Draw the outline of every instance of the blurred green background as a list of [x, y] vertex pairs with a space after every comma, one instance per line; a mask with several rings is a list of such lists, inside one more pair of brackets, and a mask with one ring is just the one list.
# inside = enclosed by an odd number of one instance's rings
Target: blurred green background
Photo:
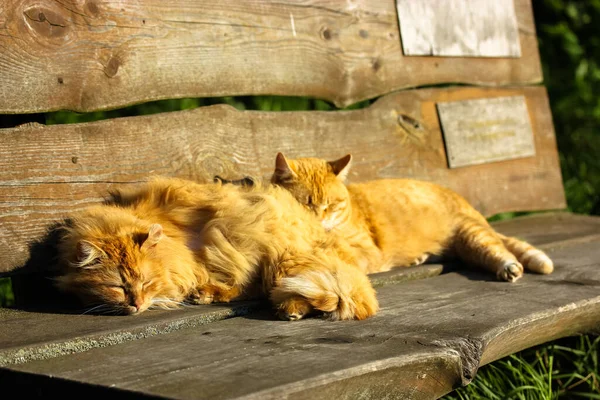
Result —
[[544, 73], [545, 84], [548, 89], [557, 137], [566, 196], [570, 210], [579, 213], [600, 215], [600, 114], [600, 0], [573, 1], [555, 0], [533, 0], [536, 27]]
[[[600, 0], [532, 0], [546, 87], [548, 91], [553, 114], [565, 190], [569, 210], [578, 213], [600, 215], [600, 135], [597, 131], [600, 125]], [[583, 398], [600, 399], [600, 378], [598, 368], [599, 339], [587, 335], [580, 338], [569, 338], [526, 351], [484, 367], [473, 384], [452, 394], [449, 398], [499, 398], [532, 399]], [[221, 103], [229, 104], [241, 110], [245, 109], [271, 111], [316, 110], [337, 110], [333, 105], [325, 101], [305, 98], [266, 96], [252, 97], [235, 97], [167, 100], [137, 105], [117, 110], [80, 114], [69, 112], [57, 112], [31, 116], [30, 120], [52, 124], [71, 123], [180, 110]], [[0, 306], [12, 305], [13, 299], [8, 278], [0, 278]], [[23, 122], [23, 117], [0, 115], [0, 125], [8, 126]], [[370, 100], [353, 105], [349, 109], [366, 107], [374, 101]], [[506, 218], [521, 213], [509, 213], [501, 217]]]

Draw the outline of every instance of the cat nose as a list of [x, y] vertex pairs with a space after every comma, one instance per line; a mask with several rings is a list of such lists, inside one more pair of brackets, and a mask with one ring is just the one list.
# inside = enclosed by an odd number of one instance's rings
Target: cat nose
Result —
[[143, 303], [141, 299], [135, 299], [133, 302], [132, 306], [136, 308], [136, 311], [139, 311]]

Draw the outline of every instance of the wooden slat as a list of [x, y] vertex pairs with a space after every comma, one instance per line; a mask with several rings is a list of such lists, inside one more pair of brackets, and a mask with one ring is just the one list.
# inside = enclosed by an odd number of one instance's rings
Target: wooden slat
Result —
[[[170, 175], [199, 180], [211, 180], [215, 174], [225, 177], [238, 177], [244, 174], [265, 175], [271, 174], [276, 153], [282, 151], [290, 156], [315, 156], [334, 159], [350, 151], [355, 155], [349, 179], [354, 182], [380, 178], [407, 177], [434, 181], [452, 188], [462, 194], [486, 216], [503, 211], [564, 208], [565, 204], [550, 110], [545, 89], [541, 87], [507, 89], [457, 88], [407, 91], [384, 97], [367, 109], [344, 112], [240, 112], [228, 106], [215, 106], [180, 112], [102, 121], [95, 123], [51, 126], [29, 125], [0, 131], [0, 271], [10, 270], [24, 263], [28, 257], [27, 242], [40, 237], [51, 222], [61, 219], [70, 212], [101, 201], [108, 188], [118, 183], [142, 181], [152, 174]], [[524, 94], [530, 115], [537, 156], [448, 170], [435, 102]]]
[[6, 388], [20, 381], [26, 384], [23, 389], [45, 387], [51, 379], [65, 379], [54, 387], [55, 392], [69, 391], [76, 382], [168, 398], [223, 399], [313, 399], [388, 398], [433, 399], [472, 379], [479, 366], [528, 347], [564, 336], [600, 329], [600, 249], [594, 241], [581, 242], [548, 251], [558, 267], [552, 275], [527, 275], [515, 284], [504, 283], [474, 271], [453, 272], [430, 279], [380, 287], [378, 293], [382, 309], [376, 317], [364, 321], [335, 323], [314, 319], [291, 323], [274, 320], [269, 312], [217, 322], [194, 329], [184, 329], [168, 334], [71, 355], [11, 366], [0, 374], [19, 378], [6, 380]]
[[[196, 305], [169, 311], [151, 310], [133, 318], [117, 318], [113, 315], [96, 315], [84, 314], [85, 310], [66, 308], [49, 297], [37, 295], [37, 309], [16, 310], [12, 309], [0, 309], [0, 366], [15, 364], [45, 359], [86, 351], [93, 348], [109, 346], [162, 334], [170, 333], [180, 329], [195, 328], [213, 322], [270, 308], [269, 302], [255, 301], [235, 302], [230, 304]], [[408, 268], [400, 268], [370, 276], [371, 281], [375, 287], [428, 278], [439, 275], [450, 268], [437, 264], [431, 264]], [[39, 305], [46, 306], [47, 302], [56, 304], [40, 309]], [[43, 331], [35, 328], [40, 326], [44, 326]]]
[[10, 309], [0, 309], [0, 365], [7, 365], [45, 359], [89, 350], [93, 348], [104, 347], [163, 334], [186, 328], [196, 328], [220, 320], [246, 314], [261, 307], [258, 302], [238, 302], [228, 305], [191, 306], [171, 311], [150, 311], [134, 318], [84, 314], [85, 310], [73, 311], [66, 313], [47, 312], [25, 311]]
[[38, 112], [61, 109], [85, 111], [119, 107], [140, 102], [169, 98], [259, 94], [308, 96], [329, 100], [341, 107], [403, 88], [447, 82], [458, 82], [489, 85], [502, 85], [540, 82], [542, 75], [530, 0], [515, 0], [522, 57], [490, 59], [433, 57], [407, 57], [403, 55], [394, 1], [357, 0], [296, 1], [180, 0], [172, 1], [150, 0], [112, 2], [103, 0], [42, 2], [31, 0], [4, 0], [0, 13], [0, 113]]
[[589, 217], [589, 216], [566, 213], [542, 213], [492, 223], [496, 230], [506, 235], [519, 237], [526, 240], [532, 244], [544, 246], [566, 244], [592, 237], [596, 237], [600, 236], [600, 218]]

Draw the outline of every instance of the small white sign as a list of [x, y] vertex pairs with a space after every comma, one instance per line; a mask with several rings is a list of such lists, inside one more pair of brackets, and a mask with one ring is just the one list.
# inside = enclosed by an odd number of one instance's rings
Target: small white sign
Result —
[[404, 55], [411, 56], [462, 56], [485, 57], [521, 57], [518, 27], [513, 0], [396, 0], [402, 44]]

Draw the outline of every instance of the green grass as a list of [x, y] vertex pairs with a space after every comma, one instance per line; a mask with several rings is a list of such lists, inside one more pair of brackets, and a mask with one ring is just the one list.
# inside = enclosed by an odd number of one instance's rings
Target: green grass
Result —
[[14, 305], [14, 296], [13, 292], [10, 278], [0, 278], [0, 307], [9, 307]]
[[588, 335], [561, 339], [554, 342], [526, 350], [497, 361], [481, 368], [472, 383], [447, 395], [442, 399], [449, 400], [481, 399], [500, 400], [508, 399], [531, 400], [572, 399], [600, 399], [600, 336]]

